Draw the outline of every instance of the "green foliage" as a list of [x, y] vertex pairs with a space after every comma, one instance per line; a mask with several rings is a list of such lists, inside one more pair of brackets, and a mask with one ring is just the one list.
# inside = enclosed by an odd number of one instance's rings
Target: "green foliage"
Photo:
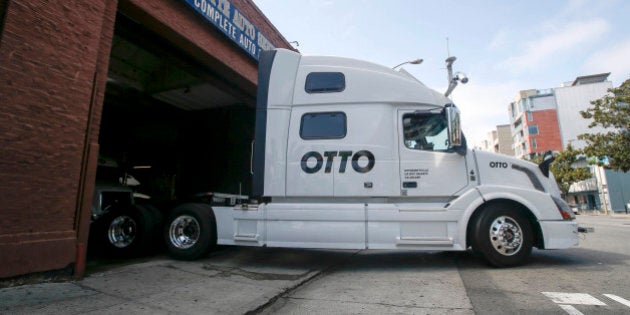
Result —
[[566, 150], [562, 151], [556, 156], [554, 161], [551, 165], [551, 170], [559, 187], [564, 195], [567, 193], [571, 184], [591, 178], [592, 176], [588, 168], [584, 167], [574, 167], [572, 166], [581, 154], [581, 151], [573, 149], [571, 145], [569, 144]]
[[541, 154], [533, 154], [529, 156], [524, 156], [523, 159], [524, 159], [538, 165], [539, 164], [543, 162], [543, 155]]
[[[584, 111], [579, 112], [585, 119], [593, 119], [588, 128], [600, 127], [609, 128], [606, 132], [600, 133], [587, 133], [579, 135], [578, 138], [586, 141], [587, 145], [583, 150], [586, 155], [596, 157], [600, 160], [604, 157], [608, 157], [608, 165], [602, 165], [611, 169], [626, 172], [630, 170], [630, 79], [624, 82], [617, 88], [609, 89], [610, 94], [590, 103], [594, 106]], [[603, 163], [598, 161], [599, 166]]]

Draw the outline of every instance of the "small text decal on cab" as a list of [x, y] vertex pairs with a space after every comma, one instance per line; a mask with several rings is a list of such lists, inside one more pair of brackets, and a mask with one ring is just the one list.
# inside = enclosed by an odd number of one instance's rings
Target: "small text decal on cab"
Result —
[[[339, 173], [345, 173], [347, 163], [350, 156], [352, 156], [351, 161], [352, 168], [359, 173], [367, 173], [374, 167], [375, 163], [374, 155], [370, 151], [362, 150], [354, 153], [351, 151], [325, 151], [323, 155], [315, 151], [311, 151], [304, 154], [301, 160], [301, 167], [304, 172], [311, 174], [318, 172], [322, 168], [324, 161], [324, 157], [326, 157], [325, 173], [330, 173], [332, 168], [333, 160], [337, 155], [341, 158], [341, 162], [339, 166]], [[359, 165], [359, 159], [364, 156], [368, 160], [367, 165], [363, 166]], [[312, 158], [316, 159], [316, 164], [313, 166], [308, 166], [307, 161]]]

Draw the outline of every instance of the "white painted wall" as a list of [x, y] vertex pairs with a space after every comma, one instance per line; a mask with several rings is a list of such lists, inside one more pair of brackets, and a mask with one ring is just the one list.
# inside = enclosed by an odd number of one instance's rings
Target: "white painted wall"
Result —
[[559, 124], [563, 147], [566, 148], [570, 141], [574, 149], [580, 149], [585, 146], [585, 142], [581, 140], [577, 140], [579, 134], [586, 133], [602, 132], [604, 130], [600, 128], [589, 129], [588, 126], [591, 120], [583, 119], [579, 112], [592, 106], [590, 101], [598, 99], [607, 94], [607, 89], [612, 88], [612, 84], [609, 80], [604, 82], [555, 88], [555, 91], [558, 113]]

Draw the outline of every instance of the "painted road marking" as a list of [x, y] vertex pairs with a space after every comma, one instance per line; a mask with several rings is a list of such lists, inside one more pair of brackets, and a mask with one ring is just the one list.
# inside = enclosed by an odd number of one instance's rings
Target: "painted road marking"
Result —
[[582, 305], [596, 305], [605, 306], [606, 304], [598, 299], [588, 294], [584, 293], [574, 293], [552, 292], [540, 292], [550, 298], [553, 302], [559, 304]]
[[[575, 293], [553, 292], [540, 292], [549, 298], [567, 313], [570, 315], [585, 315], [577, 309], [573, 305], [587, 305], [606, 306], [606, 304], [598, 299], [588, 294], [584, 293]], [[626, 306], [630, 307], [630, 301], [618, 296], [610, 294], [602, 294], [605, 296], [617, 302]]]
[[570, 315], [584, 315], [584, 314], [571, 305], [567, 305], [559, 304], [560, 307]]
[[605, 296], [615, 301], [625, 305], [626, 306], [630, 307], [630, 301], [627, 300], [618, 296], [610, 294], [602, 294]]

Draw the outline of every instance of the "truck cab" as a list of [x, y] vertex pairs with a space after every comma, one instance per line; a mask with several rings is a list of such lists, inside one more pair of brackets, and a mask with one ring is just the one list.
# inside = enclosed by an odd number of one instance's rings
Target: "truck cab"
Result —
[[[210, 215], [211, 243], [252, 246], [316, 248], [442, 250], [464, 251], [471, 247], [482, 254], [491, 265], [506, 266], [523, 263], [534, 247], [547, 249], [564, 248], [577, 245], [577, 226], [572, 212], [562, 200], [552, 175], [537, 165], [511, 157], [470, 150], [461, 131], [459, 110], [448, 97], [428, 87], [406, 72], [351, 58], [304, 56], [290, 50], [277, 49], [262, 53], [260, 58], [256, 124], [252, 161], [254, 203], [232, 207], [208, 207], [199, 214], [198, 222]], [[170, 238], [187, 237], [183, 222], [180, 227], [170, 225]], [[171, 246], [169, 250], [177, 256], [187, 250]], [[205, 248], [182, 258], [193, 258], [206, 252]], [[181, 209], [182, 216], [194, 214]]]

